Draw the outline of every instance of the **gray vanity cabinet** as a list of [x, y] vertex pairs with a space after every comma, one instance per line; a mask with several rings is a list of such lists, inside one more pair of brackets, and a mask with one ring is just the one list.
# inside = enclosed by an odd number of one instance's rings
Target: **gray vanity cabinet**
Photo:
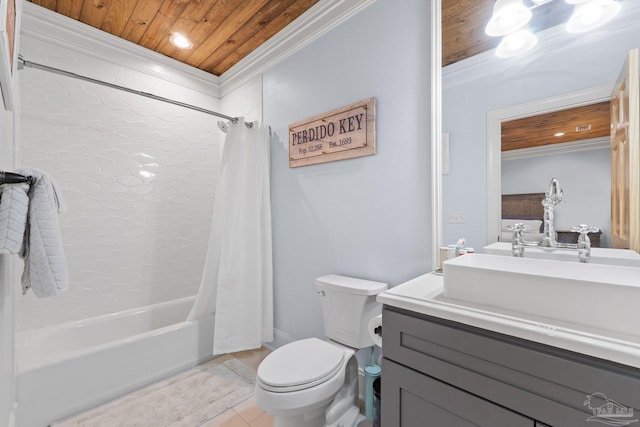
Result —
[[599, 398], [605, 395], [609, 402], [594, 399], [592, 406], [609, 403], [634, 411], [637, 416], [621, 419], [632, 421], [640, 418], [640, 370], [622, 365], [441, 319], [407, 311], [385, 305], [383, 312], [382, 406], [381, 411], [382, 427], [460, 427], [467, 426], [508, 427], [564, 427], [606, 425], [601, 419], [586, 421], [594, 415], [593, 408], [585, 404], [593, 393]]
[[[382, 426], [423, 427], [428, 426], [467, 427], [477, 426], [488, 427], [502, 426], [521, 427], [534, 427], [534, 421], [525, 417], [430, 377], [419, 373], [387, 359], [383, 359], [383, 370], [384, 374], [383, 387], [384, 405], [382, 413]], [[387, 400], [393, 405], [387, 404]]]

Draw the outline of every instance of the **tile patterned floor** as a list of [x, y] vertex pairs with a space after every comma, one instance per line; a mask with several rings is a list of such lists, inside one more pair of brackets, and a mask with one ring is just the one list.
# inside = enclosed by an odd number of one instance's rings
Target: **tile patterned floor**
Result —
[[195, 368], [131, 393], [111, 402], [76, 415], [53, 425], [52, 427], [228, 427], [272, 427], [274, 421], [271, 415], [263, 412], [257, 405], [254, 398], [255, 377], [258, 365], [270, 351], [263, 348], [258, 350], [246, 351], [223, 356], [200, 365]]

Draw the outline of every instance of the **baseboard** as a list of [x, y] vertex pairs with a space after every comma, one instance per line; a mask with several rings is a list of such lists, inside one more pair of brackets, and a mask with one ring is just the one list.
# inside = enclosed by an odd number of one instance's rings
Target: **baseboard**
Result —
[[12, 408], [11, 412], [9, 415], [9, 422], [8, 427], [15, 427], [16, 425], [16, 418], [18, 402], [16, 401], [15, 401]]
[[265, 343], [264, 345], [271, 350], [273, 350], [283, 346], [284, 345], [291, 343], [297, 340], [297, 339], [290, 335], [284, 332], [274, 328], [274, 340], [269, 343]]

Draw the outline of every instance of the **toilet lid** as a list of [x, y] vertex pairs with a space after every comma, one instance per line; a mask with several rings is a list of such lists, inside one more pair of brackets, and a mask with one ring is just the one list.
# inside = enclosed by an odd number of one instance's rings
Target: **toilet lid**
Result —
[[288, 344], [276, 350], [265, 358], [258, 368], [257, 376], [262, 383], [272, 387], [280, 387], [287, 388], [306, 385], [311, 383], [318, 384], [333, 376], [344, 365], [345, 351], [317, 338], [310, 338]]

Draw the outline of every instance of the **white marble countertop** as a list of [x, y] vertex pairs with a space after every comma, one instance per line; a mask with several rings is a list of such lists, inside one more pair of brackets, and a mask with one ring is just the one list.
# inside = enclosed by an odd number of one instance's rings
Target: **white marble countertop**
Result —
[[493, 307], [467, 303], [458, 300], [448, 299], [443, 296], [443, 276], [429, 273], [392, 288], [378, 295], [377, 301], [386, 305], [445, 319], [560, 348], [635, 367], [640, 369], [640, 336], [631, 336], [556, 320], [517, 313]]

